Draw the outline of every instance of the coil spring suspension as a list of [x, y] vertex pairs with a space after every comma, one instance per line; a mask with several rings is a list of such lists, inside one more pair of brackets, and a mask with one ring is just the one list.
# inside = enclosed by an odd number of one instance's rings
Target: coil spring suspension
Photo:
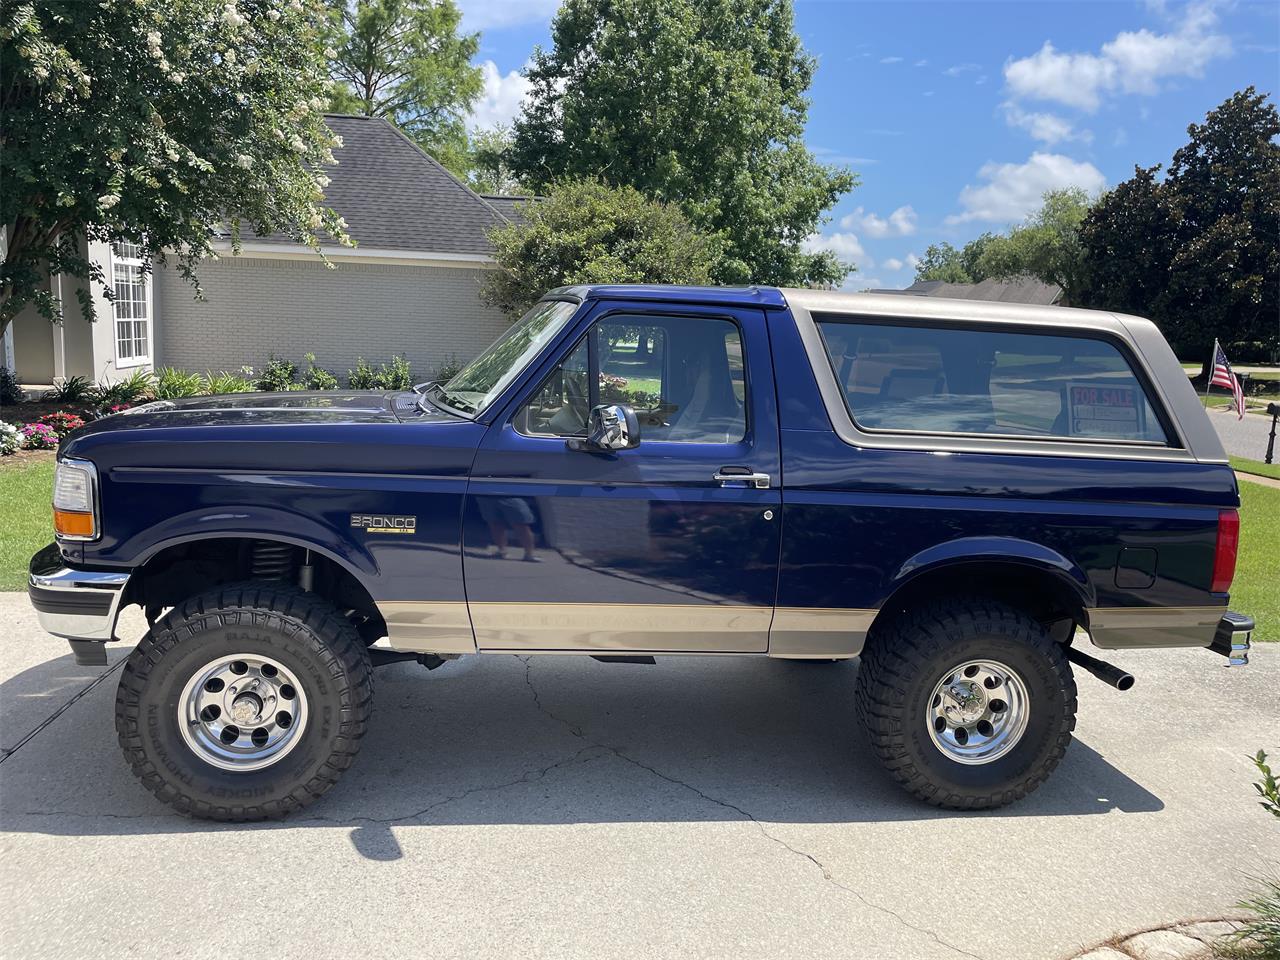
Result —
[[292, 580], [295, 566], [294, 548], [287, 544], [268, 542], [258, 542], [253, 545], [250, 566], [252, 579], [279, 580]]

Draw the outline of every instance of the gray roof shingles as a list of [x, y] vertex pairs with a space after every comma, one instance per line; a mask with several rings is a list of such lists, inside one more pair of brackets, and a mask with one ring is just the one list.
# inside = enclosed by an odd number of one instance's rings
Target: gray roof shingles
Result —
[[900, 290], [876, 290], [872, 292], [973, 300], [1004, 302], [1047, 306], [1057, 303], [1062, 294], [1062, 289], [1056, 285], [1047, 284], [1033, 278], [1021, 278], [1009, 281], [989, 279], [976, 284], [949, 283], [941, 281], [917, 281], [907, 288]]
[[[485, 233], [508, 219], [384, 119], [342, 115], [327, 115], [324, 121], [344, 143], [333, 151], [337, 163], [323, 168], [330, 181], [323, 203], [344, 218], [358, 249], [491, 256], [494, 250]], [[280, 234], [253, 239], [257, 242], [293, 244], [289, 237]]]

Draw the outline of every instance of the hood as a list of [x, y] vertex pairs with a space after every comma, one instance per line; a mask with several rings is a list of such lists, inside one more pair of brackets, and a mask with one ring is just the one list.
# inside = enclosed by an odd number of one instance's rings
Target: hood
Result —
[[418, 409], [415, 395], [408, 392], [344, 391], [290, 391], [221, 395], [149, 402], [124, 412], [99, 419], [76, 432], [76, 436], [143, 428], [206, 427], [259, 424], [266, 425], [381, 423], [455, 419], [433, 407], [424, 413]]
[[345, 426], [350, 425], [443, 422], [457, 422], [456, 418], [428, 404], [427, 411], [418, 410], [416, 394], [409, 392], [341, 391], [291, 391], [236, 394], [154, 401], [91, 422], [68, 437], [68, 441], [80, 442], [108, 434], [124, 439], [144, 431], [190, 428], [215, 428], [264, 426], [285, 427], [311, 425]]

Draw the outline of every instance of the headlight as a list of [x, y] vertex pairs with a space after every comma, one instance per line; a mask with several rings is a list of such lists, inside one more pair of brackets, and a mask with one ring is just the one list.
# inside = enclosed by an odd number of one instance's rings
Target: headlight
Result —
[[97, 472], [93, 463], [84, 460], [66, 459], [58, 462], [55, 470], [53, 496], [54, 525], [57, 536], [64, 539], [85, 541], [96, 539], [98, 535], [97, 500]]

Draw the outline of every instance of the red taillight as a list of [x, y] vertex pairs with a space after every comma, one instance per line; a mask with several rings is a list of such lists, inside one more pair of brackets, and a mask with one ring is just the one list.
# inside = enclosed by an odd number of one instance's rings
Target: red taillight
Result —
[[1239, 542], [1239, 513], [1235, 510], [1221, 510], [1219, 514], [1213, 573], [1210, 590], [1214, 593], [1224, 593], [1229, 590], [1234, 576]]

